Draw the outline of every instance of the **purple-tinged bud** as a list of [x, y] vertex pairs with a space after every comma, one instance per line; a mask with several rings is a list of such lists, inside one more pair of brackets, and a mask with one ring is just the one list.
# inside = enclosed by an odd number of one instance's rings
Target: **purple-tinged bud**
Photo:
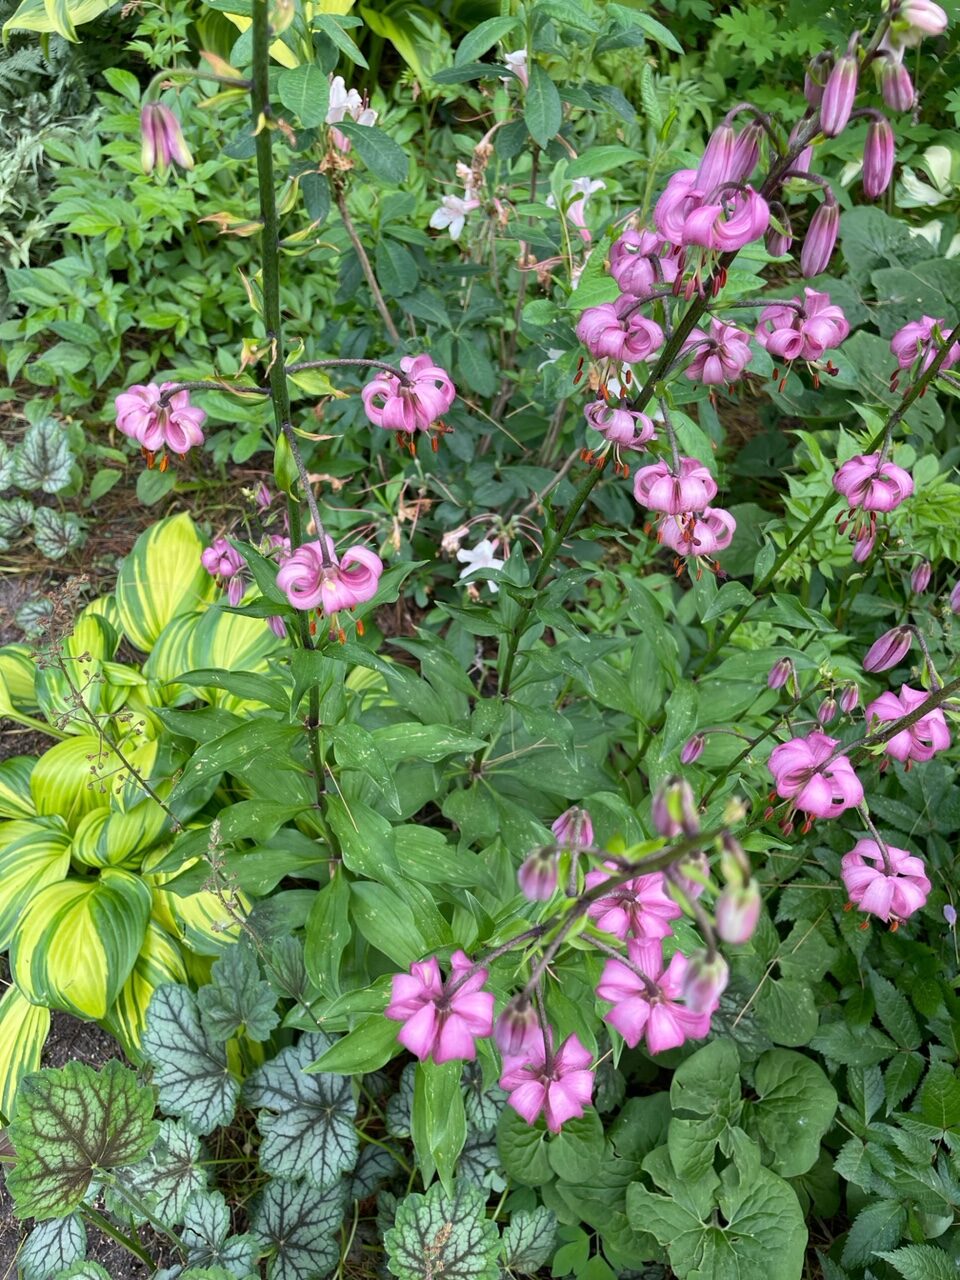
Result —
[[817, 711], [817, 720], [821, 725], [825, 725], [831, 722], [836, 716], [838, 712], [838, 704], [836, 698], [829, 696], [822, 701]]
[[841, 693], [840, 700], [840, 708], [845, 714], [849, 714], [859, 705], [860, 697], [860, 690], [858, 685], [854, 683], [850, 683], [844, 687]]
[[882, 117], [875, 117], [870, 120], [867, 130], [863, 161], [862, 181], [864, 194], [870, 199], [877, 199], [887, 188], [892, 178], [895, 156], [895, 143], [893, 131], [888, 121]]
[[710, 877], [710, 863], [705, 853], [699, 851], [687, 857], [680, 863], [672, 866], [670, 879], [677, 889], [688, 898], [698, 899], [702, 894]]
[[269, 508], [272, 502], [272, 495], [266, 484], [261, 482], [255, 493], [255, 500], [257, 505], [261, 510], [265, 510]]
[[731, 886], [724, 889], [718, 898], [715, 911], [716, 931], [720, 938], [729, 944], [738, 945], [745, 943], [752, 937], [758, 923], [761, 907], [761, 896], [757, 882], [752, 879], [742, 887]]
[[789, 253], [793, 240], [792, 228], [788, 215], [782, 205], [777, 204], [771, 207], [771, 222], [765, 237], [765, 246], [767, 251], [771, 256], [780, 257]]
[[680, 760], [683, 765], [689, 765], [695, 762], [700, 756], [706, 744], [706, 739], [703, 734], [695, 733], [686, 742], [680, 752]]
[[555, 820], [551, 827], [558, 844], [565, 849], [579, 850], [591, 847], [595, 838], [591, 817], [585, 809], [575, 806], [568, 809]]
[[760, 153], [760, 142], [763, 135], [763, 127], [754, 119], [741, 132], [737, 137], [730, 169], [730, 181], [738, 182], [747, 181], [758, 164]]
[[185, 141], [178, 119], [168, 107], [159, 103], [149, 103], [143, 106], [140, 117], [142, 146], [141, 163], [144, 173], [150, 173], [156, 168], [162, 177], [170, 165], [178, 165], [185, 170], [194, 169], [194, 161]]
[[807, 66], [804, 79], [804, 95], [809, 105], [815, 108], [819, 107], [823, 98], [824, 86], [833, 63], [832, 54], [823, 52], [817, 55]]
[[682, 997], [685, 1004], [692, 1012], [700, 1014], [711, 1013], [716, 1009], [721, 995], [728, 985], [729, 979], [729, 968], [725, 959], [716, 953], [711, 961], [706, 951], [698, 951], [689, 957], [682, 981]]
[[810, 106], [815, 108], [820, 106], [823, 98], [823, 86], [816, 81], [808, 68], [805, 73], [803, 90], [805, 98]]
[[923, 559], [919, 564], [915, 566], [911, 574], [910, 583], [911, 589], [914, 594], [923, 594], [927, 589], [930, 583], [932, 570], [929, 562]]
[[953, 929], [957, 926], [958, 914], [956, 908], [951, 904], [946, 904], [943, 908], [944, 919], [950, 928]]
[[682, 834], [688, 836], [696, 835], [699, 830], [699, 820], [692, 790], [684, 778], [671, 777], [655, 792], [652, 803], [652, 820], [657, 833], [667, 838], [674, 838]]
[[[797, 173], [809, 173], [813, 158], [814, 150], [812, 145], [806, 145], [791, 162], [791, 170]], [[792, 151], [797, 142], [801, 129], [805, 128], [805, 122], [800, 120], [791, 131], [788, 140], [788, 147]]]
[[867, 562], [872, 554], [875, 546], [876, 540], [875, 535], [861, 536], [854, 543], [852, 554], [852, 558], [855, 563], [862, 564]]
[[270, 629], [278, 638], [283, 639], [287, 638], [287, 631], [286, 624], [282, 616], [277, 615], [273, 615], [267, 618], [267, 622]]
[[916, 93], [911, 76], [901, 60], [888, 56], [883, 62], [881, 69], [881, 91], [885, 105], [892, 111], [907, 111], [912, 109], [916, 100]]
[[776, 690], [781, 688], [787, 683], [794, 669], [791, 659], [784, 657], [776, 661], [768, 674], [767, 683], [769, 688]]
[[923, 36], [939, 36], [945, 31], [948, 22], [947, 15], [943, 8], [932, 0], [902, 0], [896, 17], [898, 22], [906, 23], [910, 30], [906, 42], [910, 44], [918, 43]]
[[705, 192], [708, 196], [725, 183], [735, 180], [731, 177], [736, 140], [736, 135], [732, 126], [722, 122], [714, 131], [708, 141], [697, 172], [696, 187]]
[[834, 250], [839, 230], [840, 217], [838, 206], [831, 196], [824, 200], [812, 217], [805, 237], [801, 252], [801, 273], [809, 278], [820, 274], [827, 269]]
[[554, 849], [540, 848], [532, 851], [523, 862], [518, 871], [518, 884], [525, 897], [532, 901], [548, 901], [556, 891], [558, 880], [557, 855]]
[[956, 615], [960, 615], [960, 581], [958, 581], [953, 588], [950, 594], [949, 603], [951, 611]]
[[827, 79], [820, 107], [820, 124], [822, 132], [829, 137], [836, 137], [841, 133], [848, 123], [853, 107], [857, 91], [858, 75], [858, 65], [856, 57], [851, 54], [844, 54], [836, 62]]
[[913, 640], [912, 627], [903, 625], [893, 628], [882, 634], [869, 649], [863, 660], [863, 667], [866, 672], [875, 673], [887, 670], [899, 664], [910, 650]]
[[536, 1011], [532, 1003], [521, 994], [507, 1005], [495, 1023], [494, 1039], [502, 1054], [512, 1056], [521, 1055], [536, 1042], [539, 1030], [539, 1022]]

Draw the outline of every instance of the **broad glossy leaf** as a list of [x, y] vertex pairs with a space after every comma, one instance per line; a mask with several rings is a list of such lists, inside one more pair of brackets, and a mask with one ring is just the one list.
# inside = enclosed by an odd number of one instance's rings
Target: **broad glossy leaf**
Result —
[[501, 1114], [497, 1130], [497, 1145], [503, 1165], [511, 1179], [523, 1185], [537, 1187], [549, 1181], [554, 1174], [548, 1158], [548, 1135], [541, 1121], [531, 1126], [508, 1106]]
[[21, 1087], [17, 1119], [10, 1128], [10, 1137], [17, 1152], [17, 1161], [7, 1174], [7, 1186], [13, 1197], [18, 1217], [33, 1217], [42, 1220], [67, 1214], [80, 1204], [92, 1180], [101, 1170], [110, 1170], [139, 1161], [155, 1143], [159, 1125], [152, 1119], [157, 1097], [153, 1088], [139, 1084], [134, 1072], [113, 1059], [98, 1072], [87, 1064], [71, 1061], [64, 1068], [43, 1070], [26, 1078]]
[[198, 1006], [204, 1028], [213, 1038], [226, 1041], [240, 1032], [255, 1041], [265, 1041], [280, 1019], [275, 1009], [276, 996], [270, 984], [261, 978], [257, 957], [249, 938], [244, 936], [235, 944], [226, 949], [213, 966], [210, 984], [201, 988], [197, 995]]
[[384, 1234], [388, 1270], [400, 1280], [432, 1280], [440, 1274], [447, 1280], [498, 1280], [500, 1273], [498, 1262], [500, 1243], [497, 1226], [486, 1217], [486, 1193], [476, 1188], [456, 1183], [449, 1194], [436, 1182], [425, 1195], [409, 1194], [397, 1207], [394, 1227]]
[[298, 67], [281, 71], [277, 81], [277, 92], [282, 104], [296, 116], [300, 124], [306, 128], [312, 128], [325, 122], [329, 104], [329, 82], [327, 74], [316, 64], [306, 63]]
[[356, 1104], [349, 1076], [304, 1071], [332, 1044], [324, 1034], [302, 1035], [296, 1046], [285, 1049], [251, 1076], [244, 1086], [244, 1099], [249, 1106], [260, 1109], [256, 1121], [262, 1136], [259, 1159], [263, 1170], [280, 1178], [304, 1178], [321, 1192], [337, 1184], [341, 1176], [353, 1168], [358, 1158], [358, 1139], [355, 1126]]
[[362, 1020], [354, 1029], [337, 1041], [310, 1065], [310, 1069], [353, 1074], [365, 1074], [379, 1069], [403, 1051], [396, 1038], [397, 1025], [384, 1017], [382, 1013], [375, 1013]]
[[0, 1000], [0, 1111], [7, 1122], [15, 1116], [18, 1086], [23, 1078], [39, 1069], [43, 1049], [50, 1028], [50, 1011], [46, 1007], [30, 1003], [12, 982]]
[[267, 1280], [316, 1280], [327, 1275], [337, 1263], [340, 1255], [339, 1241], [335, 1236], [343, 1217], [344, 1195], [342, 1186], [336, 1186], [321, 1194], [305, 1181], [293, 1182], [271, 1180], [252, 1205], [250, 1215], [251, 1233], [274, 1253], [267, 1265]]
[[430, 1183], [436, 1171], [446, 1189], [452, 1188], [454, 1170], [466, 1140], [467, 1130], [461, 1083], [462, 1062], [458, 1060], [439, 1064], [429, 1060], [417, 1064], [414, 1079], [414, 1095], [411, 1116], [411, 1132], [424, 1183]]
[[353, 144], [355, 151], [375, 176], [386, 183], [397, 184], [404, 182], [407, 176], [409, 160], [403, 148], [383, 130], [374, 125], [364, 126], [349, 120], [343, 120], [336, 126]]
[[239, 1094], [239, 1084], [230, 1072], [224, 1048], [206, 1033], [200, 1023], [195, 996], [185, 986], [169, 985], [158, 988], [150, 1003], [141, 1047], [144, 1056], [154, 1069], [153, 1078], [163, 1110], [181, 1118], [194, 1133], [204, 1135], [232, 1120]]
[[132, 970], [144, 940], [151, 907], [151, 892], [142, 879], [122, 870], [106, 867], [96, 879], [80, 880], [69, 879], [42, 889], [26, 906], [13, 933], [10, 948], [10, 971], [16, 983], [29, 1000], [93, 1020], [105, 1017], [119, 995]]
[[478, 59], [498, 42], [503, 39], [515, 29], [518, 23], [518, 17], [492, 17], [478, 24], [464, 36], [457, 48], [454, 61], [457, 68]]
[[139, 866], [145, 854], [159, 841], [168, 824], [168, 816], [162, 805], [147, 796], [142, 802], [125, 811], [102, 808], [86, 814], [78, 823], [70, 851], [74, 863], [94, 868], [127, 864], [133, 867]]
[[25, 907], [45, 886], [59, 882], [67, 875], [70, 863], [70, 837], [62, 818], [52, 817], [10, 821], [0, 825], [0, 948], [8, 947], [15, 927]]
[[76, 1213], [37, 1224], [30, 1233], [18, 1255], [18, 1263], [22, 1280], [47, 1280], [51, 1276], [56, 1277], [74, 1263], [84, 1257], [87, 1247], [86, 1230], [80, 1217]]
[[215, 595], [215, 584], [200, 562], [203, 543], [189, 515], [182, 513], [156, 522], [140, 536], [120, 567], [116, 588], [116, 601], [122, 628], [133, 645], [144, 652], [149, 652], [165, 627], [174, 617], [194, 610]]
[[753, 1089], [759, 1100], [747, 1105], [745, 1118], [747, 1131], [760, 1139], [765, 1152], [765, 1163], [782, 1177], [793, 1177], [804, 1173], [814, 1165], [819, 1154], [821, 1140], [833, 1121], [837, 1105], [837, 1094], [819, 1065], [806, 1056], [784, 1049], [773, 1049], [762, 1055], [756, 1066]]
[[306, 927], [304, 957], [307, 971], [322, 996], [333, 997], [340, 993], [339, 973], [342, 956], [352, 936], [349, 914], [350, 886], [346, 873], [341, 869], [316, 895]]
[[[26, 756], [12, 756], [0, 763], [0, 818], [25, 819], [36, 816], [36, 809], [30, 788], [30, 778], [35, 762], [34, 758]], [[2, 687], [2, 671], [0, 671], [0, 687]], [[4, 837], [0, 826], [0, 841]]]

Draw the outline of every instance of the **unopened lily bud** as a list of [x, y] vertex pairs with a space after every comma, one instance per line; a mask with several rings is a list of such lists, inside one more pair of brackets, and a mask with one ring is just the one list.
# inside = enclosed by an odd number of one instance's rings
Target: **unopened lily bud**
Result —
[[956, 927], [958, 919], [958, 914], [956, 908], [951, 904], [946, 904], [943, 908], [943, 913], [945, 921], [951, 929]]
[[825, 83], [832, 63], [832, 55], [825, 53], [821, 53], [811, 61], [805, 72], [803, 93], [810, 107], [819, 107], [822, 101]]
[[715, 912], [716, 932], [722, 940], [732, 945], [740, 945], [747, 942], [752, 937], [758, 923], [761, 906], [761, 896], [757, 882], [752, 879], [742, 887], [727, 887], [721, 893], [717, 901]]
[[[782, 206], [778, 206], [775, 213], [771, 218], [771, 223], [765, 235], [765, 247], [770, 256], [781, 257], [789, 252], [793, 242], [792, 228], [788, 216]], [[778, 225], [774, 225], [773, 217], [774, 215]]]
[[539, 1022], [536, 1011], [532, 1003], [522, 995], [509, 1002], [497, 1020], [494, 1029], [495, 1041], [502, 1054], [511, 1056], [523, 1054], [536, 1041], [539, 1030]]
[[876, 535], [869, 535], [858, 538], [854, 545], [852, 553], [852, 558], [855, 563], [862, 564], [868, 561], [874, 550], [876, 542]]
[[951, 611], [956, 615], [960, 615], [960, 581], [958, 581], [953, 588], [950, 594], [949, 601]]
[[178, 119], [168, 107], [160, 103], [148, 103], [141, 109], [141, 139], [142, 143], [141, 162], [144, 173], [150, 173], [156, 168], [162, 177], [170, 165], [177, 165], [186, 170], [194, 169], [194, 161], [185, 141]]
[[728, 985], [729, 979], [729, 968], [726, 961], [721, 955], [717, 954], [710, 960], [705, 951], [699, 951], [690, 956], [682, 981], [682, 995], [684, 1002], [691, 1011], [702, 1014], [711, 1013], [716, 1009], [721, 995]]
[[686, 780], [678, 777], [671, 777], [655, 793], [652, 803], [652, 819], [655, 828], [660, 835], [670, 839], [682, 834], [688, 836], [696, 835], [700, 828], [693, 792]]
[[835, 718], [838, 712], [838, 704], [835, 698], [831, 696], [823, 700], [817, 711], [817, 720], [822, 725], [829, 723]]
[[680, 760], [682, 764], [687, 765], [694, 763], [700, 756], [706, 744], [706, 737], [702, 734], [696, 733], [689, 738], [681, 750], [680, 755]]
[[918, 43], [923, 36], [939, 36], [945, 31], [948, 21], [946, 11], [933, 0], [902, 0], [897, 15], [898, 22], [905, 23], [910, 29], [906, 36], [905, 43], [912, 45]]
[[785, 657], [777, 660], [769, 672], [767, 680], [768, 687], [775, 690], [784, 687], [793, 671], [793, 662]]
[[851, 54], [844, 54], [836, 62], [827, 79], [820, 107], [820, 122], [823, 133], [830, 138], [840, 134], [847, 125], [852, 111], [857, 90], [858, 76], [858, 65], [856, 57]]
[[810, 221], [801, 251], [801, 270], [803, 275], [809, 278], [820, 274], [827, 269], [836, 244], [840, 220], [839, 209], [835, 201], [830, 196], [819, 206]]
[[884, 117], [871, 118], [867, 130], [863, 161], [863, 172], [862, 177], [864, 194], [870, 199], [877, 199], [887, 188], [892, 178], [895, 158], [895, 142], [892, 128]]
[[928, 561], [923, 560], [914, 568], [911, 574], [910, 584], [912, 592], [916, 594], [923, 594], [928, 588], [931, 578], [931, 566]]
[[548, 901], [557, 889], [558, 878], [557, 855], [553, 849], [540, 848], [532, 851], [523, 862], [518, 871], [518, 883], [523, 894], [531, 901]]
[[910, 650], [913, 640], [913, 632], [910, 626], [899, 626], [889, 630], [879, 637], [870, 648], [864, 658], [863, 663], [864, 670], [871, 673], [877, 673], [898, 665]]
[[840, 697], [840, 707], [843, 712], [848, 714], [854, 710], [859, 704], [860, 696], [860, 690], [858, 685], [854, 683], [850, 683], [844, 687]]
[[916, 100], [916, 92], [909, 71], [899, 59], [889, 57], [884, 59], [881, 71], [881, 91], [885, 105], [891, 110], [900, 111], [907, 111], [912, 109]]
[[587, 810], [575, 806], [568, 809], [555, 820], [551, 827], [559, 845], [565, 849], [576, 850], [587, 848], [593, 845], [594, 835], [592, 821]]
[[731, 164], [731, 181], [739, 182], [748, 180], [758, 163], [760, 152], [760, 142], [763, 135], [763, 128], [756, 120], [752, 120], [738, 135]]
[[736, 143], [736, 136], [732, 126], [722, 122], [714, 131], [709, 138], [697, 172], [697, 187], [708, 195], [727, 182], [737, 180], [732, 177], [732, 166]]
[[701, 851], [686, 858], [671, 868], [671, 882], [688, 898], [698, 899], [702, 894], [710, 877], [710, 864], [706, 855]]

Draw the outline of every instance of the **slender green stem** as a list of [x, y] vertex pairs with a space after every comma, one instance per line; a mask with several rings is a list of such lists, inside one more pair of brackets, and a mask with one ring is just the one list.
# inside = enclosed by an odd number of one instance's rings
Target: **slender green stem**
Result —
[[58, 740], [66, 740], [70, 735], [43, 721], [11, 708], [0, 712], [0, 718], [12, 720], [37, 732]]
[[334, 198], [345, 230], [357, 255], [361, 268], [391, 342], [396, 346], [400, 345], [400, 335], [392, 318], [369, 258], [356, 230], [348, 211], [345, 194], [341, 187], [334, 187]]
[[93, 1226], [120, 1245], [148, 1267], [152, 1273], [155, 1269], [156, 1263], [141, 1245], [114, 1225], [107, 1217], [91, 1207], [85, 1205], [81, 1207], [81, 1215]]

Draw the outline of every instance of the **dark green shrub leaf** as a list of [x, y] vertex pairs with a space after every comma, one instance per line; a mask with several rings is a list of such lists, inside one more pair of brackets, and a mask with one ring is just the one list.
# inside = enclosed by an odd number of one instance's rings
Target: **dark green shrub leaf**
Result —
[[388, 183], [399, 184], [406, 180], [408, 169], [408, 158], [402, 147], [381, 129], [374, 125], [362, 126], [353, 121], [343, 120], [336, 126], [352, 143], [359, 156], [375, 176]]
[[282, 70], [277, 81], [277, 92], [283, 106], [293, 113], [305, 128], [312, 128], [325, 122], [329, 104], [329, 81], [327, 75], [315, 64], [306, 63], [291, 69]]
[[784, 1049], [773, 1049], [762, 1055], [756, 1067], [754, 1085], [759, 1101], [746, 1104], [746, 1130], [760, 1140], [765, 1154], [765, 1163], [783, 1177], [792, 1177], [804, 1173], [814, 1165], [819, 1154], [821, 1140], [833, 1121], [837, 1106], [837, 1094], [820, 1067], [804, 1055]]
[[534, 62], [529, 69], [529, 81], [525, 98], [524, 119], [531, 136], [542, 149], [546, 147], [559, 130], [562, 122], [562, 108], [560, 96], [556, 86], [543, 68]]
[[865, 1265], [877, 1253], [899, 1242], [907, 1217], [906, 1210], [899, 1202], [892, 1200], [881, 1200], [867, 1206], [857, 1216], [847, 1236], [841, 1260], [844, 1267], [859, 1267]]
[[498, 1280], [500, 1272], [497, 1260], [500, 1244], [498, 1229], [485, 1215], [486, 1194], [476, 1188], [455, 1184], [450, 1195], [437, 1182], [425, 1195], [413, 1194], [406, 1197], [397, 1207], [394, 1227], [385, 1233], [388, 1269], [399, 1280], [432, 1280], [441, 1274], [444, 1280]]
[[223, 1047], [202, 1029], [199, 1019], [196, 998], [185, 986], [163, 985], [154, 993], [147, 1011], [147, 1023], [141, 1047], [146, 1060], [152, 1065], [161, 1107], [170, 1114], [181, 1117], [186, 1125], [197, 1134], [203, 1135], [232, 1120], [239, 1092], [239, 1084], [230, 1073]]
[[20, 1085], [17, 1116], [9, 1131], [18, 1159], [7, 1175], [7, 1188], [13, 1196], [18, 1217], [33, 1217], [41, 1220], [65, 1215], [81, 1203], [92, 1179], [105, 1171], [136, 1162], [146, 1155], [156, 1138], [159, 1125], [152, 1119], [156, 1096], [153, 1088], [140, 1085], [134, 1072], [113, 1059], [99, 1073], [86, 1064], [71, 1062], [61, 1069], [47, 1069], [26, 1077]]
[[906, 1280], [955, 1280], [957, 1273], [956, 1263], [946, 1252], [932, 1245], [910, 1245], [888, 1252], [877, 1252], [876, 1256], [885, 1260]]

